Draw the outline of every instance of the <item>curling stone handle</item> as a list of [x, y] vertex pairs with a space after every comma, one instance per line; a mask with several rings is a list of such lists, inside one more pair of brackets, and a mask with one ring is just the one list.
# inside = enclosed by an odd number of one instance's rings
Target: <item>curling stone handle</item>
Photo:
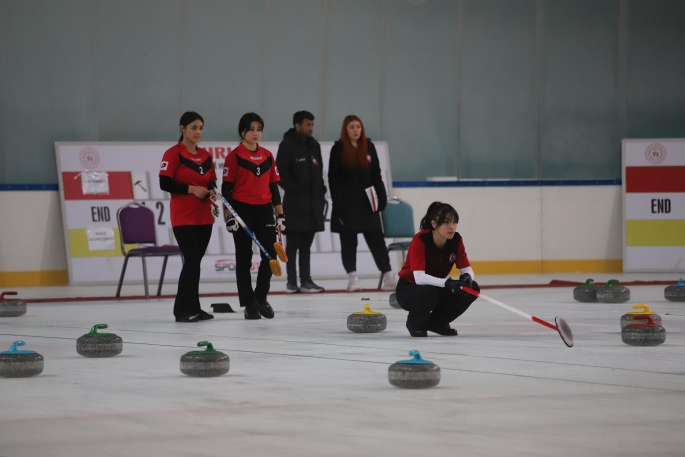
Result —
[[19, 346], [23, 346], [26, 344], [25, 341], [21, 340], [17, 340], [19, 341], [15, 341], [11, 344], [10, 351], [10, 352], [14, 352], [17, 351], [17, 347]]
[[215, 350], [211, 342], [207, 341], [201, 341], [197, 343], [198, 348], [199, 347], [206, 347], [206, 350], [209, 351], [213, 351]]
[[644, 314], [646, 315], [635, 315], [633, 316], [633, 320], [646, 320], [649, 322], [642, 324], [644, 323], [633, 323], [628, 326], [633, 327], [659, 327], [659, 326], [653, 319], [651, 315], [650, 315]]
[[632, 308], [633, 309], [635, 310], [640, 309], [642, 314], [654, 314], [653, 312], [648, 305], [644, 304], [636, 304], [638, 305], [633, 305]]
[[592, 282], [594, 282], [594, 279], [590, 278], [586, 280], [584, 285], [588, 286], [591, 285]]
[[90, 336], [99, 334], [97, 332], [98, 329], [107, 329], [109, 325], [105, 324], [97, 324], [95, 325], [94, 325], [89, 333]]
[[0, 300], [4, 299], [6, 295], [17, 295], [19, 294], [15, 291], [6, 291], [8, 292], [4, 292], [0, 293]]
[[611, 287], [615, 284], [619, 284], [619, 280], [615, 279], [611, 279], [607, 281], [606, 285], [607, 287]]

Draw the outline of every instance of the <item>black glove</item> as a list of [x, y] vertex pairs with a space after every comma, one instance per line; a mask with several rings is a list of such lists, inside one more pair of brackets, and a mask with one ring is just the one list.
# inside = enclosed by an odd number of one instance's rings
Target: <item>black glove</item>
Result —
[[473, 288], [473, 281], [471, 277], [468, 273], [465, 273], [461, 275], [460, 274], [459, 281], [463, 283], [463, 285], [469, 288]]
[[459, 294], [463, 293], [463, 292], [460, 287], [464, 284], [460, 282], [462, 281], [455, 280], [451, 278], [448, 278], [445, 283], [445, 288], [449, 290], [451, 293], [455, 294]]
[[226, 219], [226, 225], [227, 231], [233, 233], [237, 232], [239, 228], [239, 224], [236, 218], [228, 211], [227, 210], [225, 215]]

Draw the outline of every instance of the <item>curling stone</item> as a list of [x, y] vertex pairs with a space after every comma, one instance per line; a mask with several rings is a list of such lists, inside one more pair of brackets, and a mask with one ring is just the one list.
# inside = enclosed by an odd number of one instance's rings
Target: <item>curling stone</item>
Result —
[[[628, 345], [637, 346], [655, 346], [664, 343], [666, 339], [666, 331], [663, 327], [659, 325], [653, 320], [652, 315], [638, 315], [632, 317], [637, 322], [624, 327], [621, 332], [622, 341]], [[646, 323], [638, 323], [643, 321], [646, 320]]]
[[399, 304], [396, 297], [396, 293], [394, 292], [390, 294], [389, 299], [389, 303], [392, 308], [398, 309], [402, 309], [402, 308]]
[[7, 295], [17, 295], [17, 292], [11, 291], [0, 293], [0, 317], [17, 317], [25, 314], [27, 309], [26, 301], [18, 299], [11, 299], [4, 297]]
[[440, 381], [440, 367], [428, 360], [422, 359], [418, 350], [413, 350], [408, 353], [413, 358], [409, 360], [401, 360], [391, 365], [388, 371], [388, 379], [391, 385], [402, 388], [415, 389], [430, 388], [438, 385]]
[[587, 279], [584, 284], [576, 287], [573, 291], [573, 297], [576, 301], [586, 303], [597, 302], [597, 284], [590, 284], [595, 280], [591, 279]]
[[184, 374], [195, 377], [211, 377], [218, 376], [228, 373], [230, 366], [230, 360], [228, 355], [214, 349], [212, 343], [207, 341], [202, 341], [197, 343], [198, 347], [206, 346], [205, 351], [191, 351], [183, 355], [180, 360], [180, 371]]
[[630, 300], [630, 290], [624, 286], [616, 285], [619, 281], [615, 279], [610, 279], [605, 286], [598, 287], [596, 292], [598, 301], [604, 303], [622, 303]]
[[372, 311], [369, 304], [364, 304], [364, 311], [352, 313], [348, 316], [347, 323], [347, 328], [353, 332], [362, 333], [375, 333], [385, 330], [387, 326], [387, 321], [386, 316], [379, 312]]
[[665, 298], [669, 301], [676, 302], [685, 302], [685, 284], [682, 278], [680, 278], [678, 283], [674, 285], [670, 285], [665, 288], [664, 293]]
[[215, 303], [211, 305], [214, 314], [219, 313], [237, 313], [232, 308], [229, 303]]
[[17, 347], [25, 345], [25, 341], [14, 341], [9, 351], [0, 352], [0, 376], [5, 377], [28, 377], [37, 375], [43, 372], [44, 366], [44, 359], [42, 355], [34, 351], [17, 349]]
[[629, 312], [623, 315], [620, 319], [620, 325], [622, 329], [631, 324], [636, 323], [646, 323], [648, 322], [646, 318], [640, 318], [638, 321], [633, 318], [638, 315], [642, 316], [645, 315], [650, 315], [653, 321], [659, 325], [662, 325], [662, 318], [651, 310], [648, 305], [642, 304], [638, 304], [633, 306], [632, 305], [632, 309], [639, 309], [642, 311], [635, 311]]
[[111, 333], [97, 333], [97, 329], [104, 329], [108, 328], [108, 324], [97, 324], [92, 327], [90, 332], [82, 336], [77, 339], [76, 348], [78, 354], [87, 357], [110, 357], [115, 356], [121, 353], [123, 349], [123, 342], [122, 338], [115, 334]]

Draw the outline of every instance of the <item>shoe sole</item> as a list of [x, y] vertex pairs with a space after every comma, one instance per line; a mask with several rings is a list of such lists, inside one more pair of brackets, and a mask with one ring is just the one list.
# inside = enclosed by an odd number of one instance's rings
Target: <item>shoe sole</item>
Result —
[[290, 294], [293, 293], [299, 293], [301, 290], [300, 289], [296, 290], [290, 290], [286, 289], [286, 293]]
[[347, 290], [348, 291], [361, 291], [364, 289], [360, 286], [358, 287], [351, 287], [353, 288], [348, 287]]
[[300, 290], [301, 292], [306, 293], [319, 293], [324, 291], [324, 289], [319, 290], [301, 289]]

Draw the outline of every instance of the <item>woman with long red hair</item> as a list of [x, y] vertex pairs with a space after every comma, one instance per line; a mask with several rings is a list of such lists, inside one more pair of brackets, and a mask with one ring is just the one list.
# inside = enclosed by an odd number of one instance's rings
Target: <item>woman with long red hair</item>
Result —
[[329, 186], [332, 200], [331, 231], [339, 233], [343, 265], [349, 276], [348, 291], [361, 290], [356, 268], [357, 234], [362, 233], [378, 268], [383, 274], [382, 290], [395, 290], [396, 281], [392, 273], [379, 213], [384, 209], [387, 203], [387, 194], [382, 180], [379, 160], [374, 144], [366, 137], [362, 121], [357, 115], [347, 115], [343, 122], [340, 138], [331, 149], [328, 174]]

